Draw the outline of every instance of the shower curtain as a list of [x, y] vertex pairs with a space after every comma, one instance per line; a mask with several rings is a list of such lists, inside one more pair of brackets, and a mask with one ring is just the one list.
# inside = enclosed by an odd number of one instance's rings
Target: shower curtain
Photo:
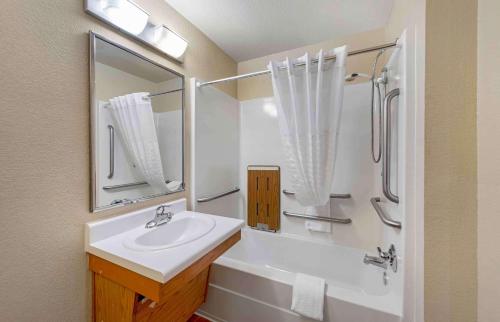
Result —
[[164, 193], [169, 192], [164, 175], [155, 125], [152, 108], [150, 101], [143, 99], [150, 93], [142, 92], [120, 96], [110, 99], [110, 114], [115, 124], [118, 128], [118, 132], [124, 145], [126, 152], [135, 166], [144, 177], [146, 182], [157, 191]]
[[[282, 62], [271, 61], [268, 66], [271, 71], [274, 95], [278, 108], [278, 116], [280, 131], [285, 152], [287, 158], [286, 163], [291, 179], [296, 198], [303, 206], [312, 206], [319, 207], [325, 205], [329, 202], [333, 179], [339, 129], [342, 109], [347, 48], [344, 46], [325, 53], [322, 49], [317, 55], [318, 63], [313, 63], [313, 59], [308, 53], [295, 60], [286, 59]], [[325, 56], [335, 55], [337, 59], [326, 61]]]

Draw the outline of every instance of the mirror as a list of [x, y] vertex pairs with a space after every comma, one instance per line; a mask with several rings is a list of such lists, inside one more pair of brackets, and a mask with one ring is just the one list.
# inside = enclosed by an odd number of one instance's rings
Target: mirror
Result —
[[114, 43], [94, 33], [90, 33], [91, 64], [91, 91], [92, 199], [91, 212], [124, 205], [179, 191], [184, 190], [183, 169], [183, 126], [184, 76], [158, 64], [128, 49]]

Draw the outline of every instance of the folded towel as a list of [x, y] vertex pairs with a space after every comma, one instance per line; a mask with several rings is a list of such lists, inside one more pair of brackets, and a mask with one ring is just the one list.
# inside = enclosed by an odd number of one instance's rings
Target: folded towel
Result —
[[297, 273], [293, 287], [293, 293], [291, 310], [303, 316], [322, 321], [323, 319], [325, 284], [325, 280], [323, 279], [305, 274]]
[[167, 187], [169, 190], [170, 191], [178, 191], [181, 186], [182, 182], [180, 181], [175, 181], [175, 180], [168, 183], [167, 182]]

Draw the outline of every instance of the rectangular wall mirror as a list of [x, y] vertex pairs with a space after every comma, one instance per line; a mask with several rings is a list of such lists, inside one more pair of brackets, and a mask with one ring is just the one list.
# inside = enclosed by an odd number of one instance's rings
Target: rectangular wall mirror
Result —
[[184, 190], [183, 165], [183, 132], [184, 76], [158, 64], [124, 47], [112, 42], [97, 34], [90, 32], [91, 129], [92, 167], [92, 195], [91, 208], [93, 212], [136, 202], [179, 191]]

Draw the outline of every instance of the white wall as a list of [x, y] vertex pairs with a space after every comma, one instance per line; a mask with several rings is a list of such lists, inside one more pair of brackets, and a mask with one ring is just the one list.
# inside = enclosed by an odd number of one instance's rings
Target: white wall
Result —
[[[344, 105], [339, 140], [338, 156], [332, 193], [348, 193], [352, 194], [352, 199], [332, 199], [331, 215], [335, 217], [353, 219], [352, 224], [347, 225], [331, 223], [331, 233], [317, 232], [310, 232], [305, 229], [303, 219], [286, 217], [281, 214], [281, 232], [306, 236], [314, 238], [334, 240], [340, 244], [373, 251], [382, 241], [382, 226], [368, 199], [377, 195], [377, 170], [371, 160], [370, 151], [370, 97], [371, 89], [369, 83], [355, 85], [349, 85], [345, 87]], [[240, 208], [241, 214], [246, 214], [246, 201], [247, 165], [277, 165], [281, 167], [281, 189], [291, 189], [290, 181], [284, 161], [285, 157], [282, 148], [278, 124], [276, 107], [273, 98], [260, 98], [241, 102], [241, 148], [240, 179], [242, 190], [242, 197], [245, 201]], [[302, 213], [307, 212], [294, 198], [281, 194], [281, 211], [285, 210]]]

